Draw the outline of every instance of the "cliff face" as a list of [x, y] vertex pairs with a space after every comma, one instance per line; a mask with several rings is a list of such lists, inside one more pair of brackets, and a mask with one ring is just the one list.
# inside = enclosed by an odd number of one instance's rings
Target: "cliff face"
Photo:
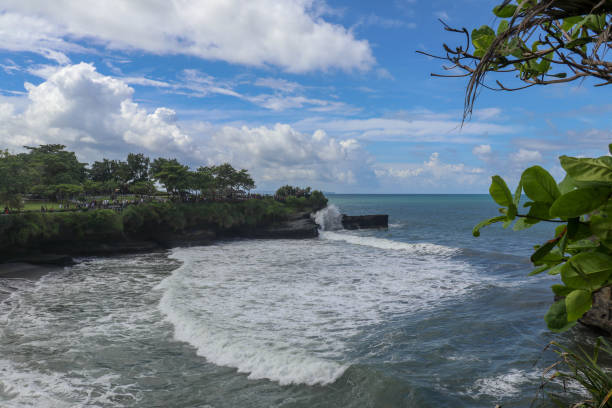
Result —
[[46, 214], [35, 213], [0, 217], [0, 262], [15, 260], [37, 259], [46, 254], [60, 254], [84, 256], [107, 255], [120, 253], [143, 252], [178, 246], [206, 245], [217, 239], [232, 238], [312, 238], [318, 236], [317, 226], [309, 217], [310, 212], [319, 208], [297, 208], [273, 201], [251, 201], [253, 202], [192, 204], [159, 204], [135, 206], [120, 214], [109, 210], [99, 210], [86, 212]]

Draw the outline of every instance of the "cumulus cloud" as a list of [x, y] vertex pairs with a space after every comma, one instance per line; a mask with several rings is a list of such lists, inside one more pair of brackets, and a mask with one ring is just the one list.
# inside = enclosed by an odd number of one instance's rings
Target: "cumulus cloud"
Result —
[[476, 146], [472, 149], [472, 153], [480, 159], [484, 161], [486, 161], [490, 159], [491, 158], [492, 150], [491, 146], [488, 144], [484, 144]]
[[271, 127], [226, 126], [219, 128], [207, 123], [198, 122], [185, 129], [179, 125], [176, 112], [165, 107], [158, 107], [151, 112], [133, 100], [134, 89], [122, 80], [98, 73], [92, 64], [81, 63], [64, 67], [53, 73], [40, 85], [26, 84], [27, 98], [5, 98], [0, 101], [0, 144], [14, 151], [25, 145], [61, 143], [76, 151], [83, 161], [98, 160], [101, 156], [125, 158], [126, 152], [144, 152], [153, 156], [176, 157], [192, 165], [213, 164], [228, 161], [238, 167], [249, 169], [258, 181], [265, 186], [277, 187], [279, 183], [315, 184], [321, 188], [341, 184], [349, 186], [364, 182], [375, 182], [371, 158], [357, 141], [349, 138], [341, 139], [331, 137], [320, 129], [310, 133], [299, 132], [286, 124], [277, 124]]
[[37, 86], [29, 83], [24, 84], [29, 95], [26, 109], [22, 112], [15, 113], [13, 109], [4, 109], [4, 120], [0, 126], [0, 142], [6, 146], [17, 148], [27, 144], [48, 143], [62, 143], [78, 148], [86, 148], [103, 150], [112, 149], [123, 143], [135, 145], [152, 150], [162, 148], [177, 151], [185, 150], [191, 141], [190, 137], [182, 132], [175, 122], [174, 111], [160, 107], [151, 114], [132, 100], [134, 90], [121, 80], [99, 74], [92, 65], [83, 63], [64, 67], [51, 74], [46, 81]]
[[518, 152], [510, 154], [510, 160], [516, 164], [522, 165], [528, 163], [542, 162], [542, 155], [539, 151], [520, 148]]
[[335, 68], [345, 70], [367, 70], [376, 63], [368, 41], [356, 39], [351, 31], [339, 25], [326, 22], [322, 16], [326, 9], [318, 0], [259, 0], [167, 1], [145, 2], [112, 0], [86, 3], [68, 0], [36, 1], [4, 0], [0, 17], [0, 33], [3, 39], [1, 47], [15, 51], [29, 51], [41, 54], [62, 64], [70, 62], [65, 54], [82, 48], [74, 41], [85, 38], [94, 40], [110, 49], [132, 50], [136, 49], [158, 54], [186, 54], [208, 59], [257, 66], [273, 65], [294, 73]]
[[340, 183], [350, 185], [373, 180], [371, 165], [371, 159], [359, 143], [353, 139], [340, 140], [329, 136], [321, 129], [310, 134], [298, 132], [287, 124], [277, 124], [272, 127], [224, 127], [212, 135], [210, 146], [217, 150], [212, 160], [217, 162], [226, 161], [235, 162], [254, 170], [260, 181], [267, 182], [285, 180], [297, 183], [308, 183], [314, 180], [329, 186]]
[[394, 186], [393, 191], [401, 190], [415, 192], [437, 192], [460, 191], [465, 192], [464, 188], [471, 188], [476, 189], [480, 188], [487, 178], [484, 169], [477, 167], [471, 167], [461, 163], [447, 163], [441, 160], [438, 151], [430, 155], [429, 159], [422, 163], [398, 163], [376, 164], [375, 173], [382, 185]]

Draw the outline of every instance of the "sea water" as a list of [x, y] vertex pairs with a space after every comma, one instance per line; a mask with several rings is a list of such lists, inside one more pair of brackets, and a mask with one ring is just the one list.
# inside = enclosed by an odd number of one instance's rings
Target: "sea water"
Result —
[[[481, 238], [472, 238], [471, 227], [483, 218], [496, 215], [496, 205], [485, 195], [330, 195], [330, 207], [315, 216], [322, 227], [319, 238], [303, 240], [229, 240], [202, 247], [176, 248], [168, 252], [84, 259], [77, 265], [49, 274], [37, 281], [0, 278], [0, 290], [10, 294], [0, 305], [0, 407], [491, 407], [498, 403], [506, 407], [527, 407], [537, 394], [544, 368], [555, 358], [542, 350], [553, 339], [569, 345], [590, 342], [590, 333], [578, 330], [555, 336], [546, 329], [542, 318], [553, 298], [549, 288], [558, 279], [546, 275], [527, 277], [532, 246], [550, 239], [553, 227], [539, 224], [529, 231], [513, 232], [496, 225], [483, 230]], [[340, 213], [355, 214], [389, 213], [389, 229], [344, 231], [338, 219]]]

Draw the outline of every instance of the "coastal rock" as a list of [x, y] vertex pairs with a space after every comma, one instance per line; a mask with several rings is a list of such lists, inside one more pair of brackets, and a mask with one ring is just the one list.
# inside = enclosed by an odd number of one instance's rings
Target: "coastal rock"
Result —
[[308, 218], [300, 218], [269, 226], [255, 229], [248, 234], [254, 238], [277, 239], [291, 239], [314, 238], [318, 236], [318, 226], [308, 215]]
[[62, 266], [71, 266], [77, 264], [72, 257], [67, 255], [45, 254], [38, 254], [30, 256], [16, 259], [13, 259], [13, 262], [21, 263], [25, 263], [33, 265]]
[[181, 233], [173, 234], [170, 233], [161, 235], [155, 237], [155, 241], [165, 248], [169, 248], [183, 246], [197, 246], [208, 245], [212, 243], [216, 237], [216, 233], [210, 229], [195, 229], [193, 230], [185, 231]]
[[593, 293], [593, 303], [592, 308], [579, 319], [579, 322], [587, 326], [596, 328], [605, 331], [608, 335], [612, 335], [612, 287], [604, 287]]
[[368, 215], [355, 216], [351, 216], [344, 214], [342, 216], [342, 224], [344, 228], [350, 230], [366, 228], [388, 228], [388, 215], [384, 214]]

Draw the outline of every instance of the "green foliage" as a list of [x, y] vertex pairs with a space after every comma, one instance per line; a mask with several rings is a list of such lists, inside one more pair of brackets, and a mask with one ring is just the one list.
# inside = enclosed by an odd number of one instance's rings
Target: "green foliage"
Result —
[[[559, 161], [568, 174], [559, 185], [548, 172], [539, 166], [528, 168], [523, 173], [513, 199], [504, 180], [498, 176], [493, 176], [490, 191], [493, 200], [502, 207], [502, 215], [483, 221], [474, 227], [473, 236], [479, 236], [481, 228], [497, 222], [504, 222], [506, 226], [518, 218], [513, 229], [523, 229], [542, 221], [560, 223], [553, 238], [542, 245], [536, 246], [530, 260], [537, 268], [529, 274], [533, 275], [548, 271], [552, 275], [560, 275], [563, 285], [553, 285], [553, 293], [566, 298], [554, 303], [545, 317], [548, 327], [554, 331], [564, 331], [573, 326], [579, 318], [592, 307], [592, 292], [612, 283], [612, 157], [608, 156], [597, 158], [577, 158], [562, 156]], [[531, 201], [525, 203], [523, 208], [529, 208], [527, 215], [517, 212], [522, 189]]]
[[581, 347], [576, 351], [551, 341], [552, 350], [560, 357], [557, 362], [549, 367], [544, 374], [545, 380], [540, 388], [545, 389], [552, 382], [560, 382], [564, 385], [562, 390], [567, 393], [566, 383], [580, 384], [587, 394], [581, 401], [571, 401], [557, 392], [546, 392], [552, 401], [558, 406], [563, 407], [571, 406], [577, 408], [612, 408], [612, 375], [604, 366], [608, 366], [612, 355], [612, 348], [607, 341], [599, 337], [592, 352], [588, 352]]
[[302, 197], [295, 203], [284, 203], [271, 199], [254, 199], [236, 202], [208, 202], [188, 203], [156, 202], [129, 206], [121, 214], [111, 210], [90, 210], [86, 211], [46, 213], [34, 212], [0, 217], [0, 253], [11, 253], [18, 250], [56, 243], [71, 242], [79, 246], [90, 242], [117, 242], [129, 237], [154, 240], [168, 233], [181, 233], [192, 229], [209, 229], [220, 234], [231, 231], [248, 229], [283, 221], [298, 211], [311, 210], [312, 201]]

